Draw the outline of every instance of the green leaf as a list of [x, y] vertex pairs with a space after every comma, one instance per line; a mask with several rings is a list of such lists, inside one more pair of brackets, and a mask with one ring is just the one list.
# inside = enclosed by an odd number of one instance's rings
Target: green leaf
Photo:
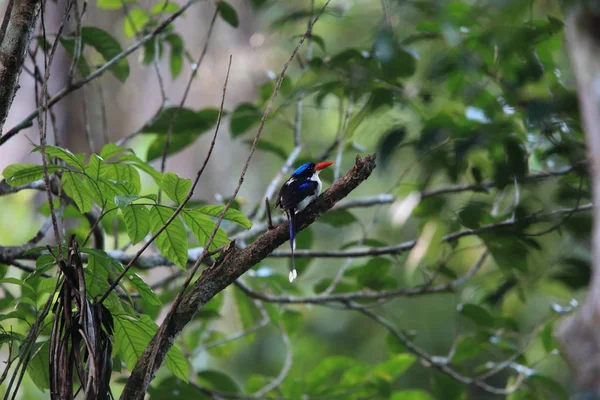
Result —
[[142, 129], [142, 133], [147, 134], [152, 133], [164, 135], [168, 134], [169, 128], [172, 123], [172, 130], [173, 136], [186, 135], [198, 135], [213, 127], [218, 118], [219, 109], [213, 108], [209, 108], [203, 109], [197, 112], [188, 108], [170, 107], [162, 111], [155, 121], [146, 125]]
[[240, 393], [241, 391], [239, 386], [236, 381], [229, 376], [222, 372], [214, 370], [205, 370], [197, 373], [196, 377], [201, 386], [220, 392], [227, 393]]
[[120, 157], [119, 161], [124, 162], [131, 162], [131, 165], [144, 172], [151, 176], [158, 186], [162, 181], [163, 174], [157, 171], [150, 165], [142, 160], [134, 154], [127, 154]]
[[97, 0], [96, 4], [97, 4], [98, 8], [108, 10], [115, 10], [123, 8], [127, 3], [133, 3], [136, 1], [134, 0]]
[[406, 372], [411, 365], [416, 361], [416, 356], [411, 354], [405, 353], [403, 354], [398, 354], [393, 356], [389, 359], [375, 367], [372, 374], [389, 382], [394, 381], [398, 377]]
[[125, 208], [127, 206], [134, 201], [139, 199], [143, 197], [139, 195], [117, 195], [119, 196], [115, 196], [114, 201], [115, 205], [121, 209]]
[[148, 392], [150, 396], [150, 400], [162, 400], [166, 399], [173, 400], [187, 400], [191, 399], [198, 400], [212, 400], [212, 396], [208, 396], [198, 387], [188, 383], [183, 382], [175, 377], [168, 377], [162, 380], [156, 385], [149, 386]]
[[397, 78], [404, 77], [409, 77], [415, 73], [416, 69], [416, 59], [410, 52], [398, 46], [390, 32], [386, 30], [380, 33], [374, 42], [373, 47], [373, 56], [379, 63], [383, 75], [385, 79], [390, 81], [395, 82]]
[[[15, 187], [27, 184], [42, 179], [44, 176], [44, 169], [42, 165], [23, 163], [15, 164], [10, 165], [4, 169], [3, 174], [6, 181], [10, 186]], [[65, 168], [55, 165], [48, 165], [48, 172], [51, 174]]]
[[[138, 274], [129, 272], [126, 276], [128, 280], [139, 294], [142, 299], [148, 304], [152, 306], [162, 306], [162, 303], [160, 299], [152, 289]], [[124, 269], [121, 265], [120, 272]]]
[[152, 15], [158, 15], [162, 13], [172, 13], [176, 12], [180, 9], [179, 5], [171, 1], [170, 1], [163, 0], [158, 2], [152, 7], [151, 12]]
[[[96, 154], [92, 154], [87, 164], [84, 169], [85, 173], [91, 181], [96, 182], [100, 179], [101, 175], [101, 171], [104, 164], [104, 160]], [[93, 190], [97, 190], [93, 184], [90, 184], [90, 186]]]
[[391, 289], [396, 286], [396, 279], [388, 274], [391, 267], [391, 261], [385, 258], [379, 257], [373, 257], [365, 265], [354, 270], [350, 271], [349, 275], [356, 275], [356, 280], [361, 287], [366, 287], [375, 290]]
[[386, 336], [386, 342], [388, 349], [390, 353], [403, 353], [407, 351], [406, 347], [402, 341], [395, 335], [391, 332], [389, 332]]
[[390, 165], [390, 164], [394, 158], [395, 151], [405, 139], [407, 133], [405, 127], [401, 126], [397, 126], [388, 131], [384, 134], [377, 147], [378, 151], [377, 157], [378, 161], [383, 168], [385, 168]]
[[[216, 224], [212, 219], [205, 214], [193, 209], [185, 209], [181, 212], [185, 222], [199, 242], [200, 246], [206, 246], [209, 238]], [[209, 250], [213, 250], [230, 242], [225, 232], [220, 228], [219, 228], [214, 238]]]
[[141, 181], [139, 173], [132, 165], [117, 163], [105, 163], [102, 167], [100, 173], [102, 179], [121, 183], [125, 183], [133, 189], [134, 193], [127, 193], [130, 194], [138, 194], [141, 189]]
[[[113, 38], [110, 34], [96, 27], [83, 27], [81, 33], [83, 43], [92, 47], [107, 61], [109, 61], [121, 53], [122, 53], [122, 49], [117, 40]], [[122, 83], [126, 80], [129, 74], [129, 66], [127, 58], [123, 58], [110, 68], [110, 70]]]
[[[288, 155], [286, 151], [282, 148], [273, 143], [267, 141], [262, 139], [257, 143], [256, 148], [260, 150], [274, 154], [278, 156], [283, 161], [287, 160]], [[253, 144], [253, 140], [247, 140], [243, 142], [250, 146]]]
[[[67, 149], [64, 149], [56, 146], [48, 145], [46, 147], [46, 154], [59, 159], [63, 161], [69, 165], [81, 171], [84, 169], [83, 165], [79, 158]], [[41, 146], [36, 146], [31, 152], [41, 152]]]
[[389, 400], [436, 400], [433, 396], [422, 390], [415, 389], [411, 390], [405, 390], [393, 392]]
[[487, 342], [483, 342], [475, 337], [471, 336], [463, 336], [459, 337], [454, 347], [454, 353], [453, 351], [452, 362], [459, 363], [477, 356], [479, 354], [487, 347]]
[[75, 203], [81, 213], [85, 213], [90, 211], [93, 205], [92, 192], [86, 180], [84, 179], [78, 174], [69, 171], [65, 171], [62, 176], [62, 185], [65, 192]]
[[[242, 213], [236, 209], [230, 208], [225, 214], [224, 219], [234, 222], [246, 228], [246, 229], [250, 229], [253, 223]], [[209, 205], [196, 208], [194, 210], [213, 217], [218, 218], [222, 213], [225, 207], [221, 205]]]
[[494, 319], [492, 315], [484, 308], [475, 304], [468, 303], [466, 304], [461, 304], [457, 307], [459, 312], [463, 315], [469, 318], [475, 322], [479, 326], [488, 328], [494, 326]]
[[[255, 307], [253, 303], [247, 295], [237, 288], [235, 288], [234, 293], [234, 297], [237, 308], [238, 313], [244, 329], [248, 329], [254, 326], [255, 322], [254, 313]], [[254, 333], [244, 336], [244, 339], [249, 343], [253, 341], [255, 337]]]
[[339, 227], [351, 224], [357, 221], [353, 214], [346, 210], [336, 210], [338, 211], [333, 211], [326, 213], [318, 219], [318, 221], [335, 227]]
[[[147, 347], [157, 330], [156, 324], [146, 315], [141, 315], [138, 320], [128, 315], [113, 315], [115, 330], [115, 347], [117, 352], [125, 363], [129, 371], [132, 371], [137, 361]], [[190, 368], [189, 364], [175, 343], [168, 352], [165, 364], [170, 371], [177, 377], [182, 380], [187, 382], [189, 376]]]
[[179, 178], [175, 173], [169, 172], [163, 175], [163, 179], [160, 185], [161, 189], [163, 189], [166, 195], [178, 205], [182, 203], [185, 199], [188, 193], [191, 188], [192, 184], [191, 180], [187, 179]]
[[122, 209], [122, 211], [127, 230], [128, 235], [131, 241], [134, 245], [142, 241], [150, 230], [150, 213], [146, 206], [142, 205], [128, 205]]
[[328, 386], [335, 385], [336, 381], [335, 377], [345, 370], [358, 365], [357, 361], [348, 357], [338, 356], [331, 356], [322, 361], [307, 374], [305, 380], [307, 394], [314, 395], [321, 393], [323, 386], [327, 385]]
[[[77, 43], [75, 39], [65, 37], [61, 37], [59, 40], [62, 45], [69, 56], [74, 57], [76, 53], [76, 49]], [[91, 71], [91, 67], [82, 54], [77, 61], [77, 69], [82, 77], [86, 77], [90, 75]], [[81, 44], [82, 51], [85, 44], [82, 39]]]
[[107, 160], [117, 155], [125, 152], [130, 153], [134, 152], [131, 149], [122, 147], [117, 145], [113, 143], [109, 143], [105, 145], [104, 145], [99, 155], [102, 159]]
[[41, 254], [36, 260], [36, 266], [35, 271], [30, 277], [30, 278], [47, 272], [56, 266], [56, 262], [54, 258], [51, 254]]
[[142, 8], [136, 8], [129, 11], [129, 13], [125, 16], [124, 21], [124, 33], [126, 37], [131, 37], [135, 36], [139, 32], [143, 32], [143, 29], [148, 22], [149, 18], [148, 14]]
[[27, 372], [34, 383], [42, 392], [50, 388], [49, 366], [49, 342], [45, 342], [41, 344], [37, 343], [39, 346], [32, 356], [31, 360], [27, 365]]
[[281, 318], [285, 326], [286, 330], [291, 337], [296, 336], [301, 330], [304, 324], [304, 317], [300, 312], [288, 309], [283, 312]]
[[221, 17], [228, 23], [235, 28], [239, 27], [239, 19], [236, 10], [228, 3], [222, 0], [219, 4], [218, 10]]
[[564, 387], [558, 382], [554, 379], [548, 376], [541, 375], [536, 373], [531, 376], [527, 379], [527, 383], [535, 389], [537, 394], [543, 397], [536, 397], [539, 398], [549, 398], [561, 400], [568, 400], [570, 397], [568, 393]]
[[[219, 112], [218, 109], [212, 108], [203, 109], [197, 112], [190, 109], [184, 108], [171, 107], [164, 110], [154, 122], [146, 125], [142, 128], [142, 132], [146, 134], [154, 133], [159, 135], [151, 144], [148, 150], [147, 156], [147, 160], [151, 161], [162, 156], [163, 151], [169, 130], [169, 126], [172, 124], [172, 135], [168, 153], [170, 155], [178, 152], [193, 143], [200, 135], [213, 127], [217, 121]], [[172, 123], [173, 118], [176, 117]]]
[[243, 103], [238, 106], [232, 113], [230, 119], [230, 130], [233, 137], [239, 136], [246, 132], [247, 130], [256, 124], [259, 123], [262, 117], [262, 113], [253, 105], [249, 103]]
[[[176, 265], [185, 270], [187, 265], [188, 257], [187, 253], [188, 249], [187, 234], [182, 221], [177, 216], [158, 236], [155, 241], [156, 246], [162, 254]], [[150, 226], [153, 234], [157, 233], [174, 213], [172, 209], [160, 206], [153, 206], [150, 211]]]
[[0, 322], [5, 320], [12, 319], [17, 319], [25, 321], [27, 321], [26, 314], [23, 312], [17, 311], [13, 311], [6, 314], [0, 314]]
[[179, 76], [182, 70], [183, 64], [183, 57], [185, 53], [184, 40], [177, 34], [173, 33], [166, 36], [165, 40], [169, 43], [171, 48], [170, 59], [170, 69], [172, 78], [175, 79]]

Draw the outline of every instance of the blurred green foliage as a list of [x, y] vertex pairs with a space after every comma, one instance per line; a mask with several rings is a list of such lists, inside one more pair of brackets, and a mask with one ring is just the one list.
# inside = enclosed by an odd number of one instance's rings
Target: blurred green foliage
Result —
[[[381, 194], [393, 195], [395, 201], [329, 212], [298, 236], [298, 249], [353, 251], [380, 250], [376, 255], [330, 258], [297, 258], [300, 281], [291, 285], [286, 278], [288, 258], [267, 258], [242, 277], [248, 288], [274, 296], [318, 296], [397, 291], [380, 302], [360, 298], [356, 303], [292, 304], [253, 300], [237, 288], [229, 288], [203, 307], [178, 340], [150, 390], [150, 398], [208, 398], [213, 390], [222, 396], [258, 393], [260, 398], [318, 399], [533, 399], [566, 398], [573, 388], [568, 370], [552, 336], [553, 326], [583, 298], [589, 280], [591, 215], [578, 209], [591, 201], [584, 142], [574, 84], [565, 51], [563, 25], [564, 11], [556, 1], [485, 0], [479, 1], [332, 1], [323, 13], [283, 82], [256, 150], [267, 168], [253, 171], [265, 185], [256, 189], [261, 195], [295, 147], [303, 147], [295, 166], [307, 160], [335, 159], [341, 173], [350, 168], [357, 154], [377, 153], [378, 167], [374, 175], [351, 195], [356, 198]], [[108, 144], [99, 156], [76, 155], [58, 147], [47, 147], [47, 154], [58, 161], [49, 172], [62, 172], [62, 188], [75, 204], [64, 212], [82, 241], [91, 225], [82, 215], [95, 205], [107, 212], [102, 224], [108, 234], [136, 244], [161, 227], [183, 200], [192, 183], [171, 173], [161, 174], [147, 163], [161, 157], [167, 141], [172, 158], [214, 128], [219, 111], [213, 108], [199, 110], [166, 108], [141, 129], [149, 150], [140, 158], [131, 150]], [[110, 295], [107, 306], [116, 318], [113, 390], [117, 393], [154, 331], [163, 305], [170, 303], [180, 288], [178, 283], [153, 289], [136, 273], [120, 285], [124, 292], [137, 294], [131, 303]], [[16, 349], [54, 287], [42, 274], [56, 270], [52, 257], [40, 255], [31, 274], [0, 265], [1, 346]], [[272, 68], [278, 70], [325, 1], [254, 1], [251, 8], [277, 56]], [[160, 253], [185, 270], [191, 245], [205, 245], [224, 205], [193, 205], [154, 242]], [[266, 76], [256, 84], [255, 100], [225, 110], [232, 139], [249, 148], [278, 79]], [[167, 56], [172, 77], [181, 79], [182, 63], [193, 61], [176, 29], [169, 28], [143, 46], [142, 65]], [[124, 266], [102, 250], [87, 249], [88, 295], [99, 296]], [[165, 16], [180, 9], [169, 2], [155, 3], [149, 13], [133, 1], [123, 22], [125, 36], [150, 32]], [[213, 250], [263, 218], [258, 205], [240, 198], [213, 242]], [[81, 40], [108, 60], [122, 49], [107, 32], [88, 26]], [[41, 335], [22, 394], [49, 388], [43, 370], [46, 353]], [[16, 187], [43, 177], [40, 165], [18, 164], [4, 170], [6, 182]], [[15, 216], [33, 218], [16, 204], [30, 194], [23, 192], [0, 199], [3, 224], [13, 226]], [[241, 25], [236, 3], [222, 1], [218, 15], [234, 29]], [[17, 224], [17, 230], [0, 234], [3, 245], [24, 243], [34, 231]], [[141, 184], [140, 172], [151, 177], [169, 199], [167, 205], [157, 204], [157, 197]], [[470, 279], [435, 293], [401, 294], [402, 290], [450, 285], [464, 275]], [[124, 60], [110, 69], [120, 81], [127, 79], [130, 67]], [[485, 250], [490, 255], [476, 274], [466, 275]], [[391, 326], [351, 309], [362, 304]], [[105, 10], [120, 9], [123, 3], [101, 0], [96, 4]], [[88, 75], [92, 64], [79, 62], [79, 73]], [[67, 38], [61, 43], [72, 54], [75, 39]], [[321, 175], [327, 185], [337, 177], [336, 171]]]

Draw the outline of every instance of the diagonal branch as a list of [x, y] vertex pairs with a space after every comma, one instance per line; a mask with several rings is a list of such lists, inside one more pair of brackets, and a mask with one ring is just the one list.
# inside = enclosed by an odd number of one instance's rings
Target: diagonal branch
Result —
[[[276, 248], [288, 240], [288, 227], [286, 222], [263, 234], [263, 235], [244, 249], [238, 249], [234, 246], [229, 246], [213, 266], [206, 269], [183, 298], [178, 307], [174, 310], [168, 324], [163, 327], [164, 335], [154, 337], [144, 353], [139, 359], [128, 381], [122, 396], [123, 399], [135, 399], [142, 398], [145, 390], [141, 387], [148, 368], [156, 370], [164, 360], [175, 339], [200, 308], [221, 291], [231, 284], [245, 272], [266, 257]], [[371, 155], [363, 158], [357, 157], [355, 165], [347, 174], [336, 182], [301, 213], [297, 217], [298, 230], [302, 230], [307, 227], [370, 176], [375, 166], [375, 156]]]

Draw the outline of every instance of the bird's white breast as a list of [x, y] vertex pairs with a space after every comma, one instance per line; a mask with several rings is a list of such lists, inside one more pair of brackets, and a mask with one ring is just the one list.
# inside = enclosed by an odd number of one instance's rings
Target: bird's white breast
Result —
[[317, 183], [317, 186], [316, 191], [314, 195], [308, 196], [300, 202], [298, 204], [296, 209], [296, 213], [300, 212], [301, 211], [308, 206], [311, 202], [317, 198], [321, 191], [322, 187], [322, 183], [318, 175], [316, 173], [309, 179]]

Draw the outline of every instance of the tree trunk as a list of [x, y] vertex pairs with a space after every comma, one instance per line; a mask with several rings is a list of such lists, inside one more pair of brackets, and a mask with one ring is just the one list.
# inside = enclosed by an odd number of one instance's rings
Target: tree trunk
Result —
[[4, 19], [0, 33], [0, 136], [15, 94], [19, 87], [18, 82], [29, 43], [36, 24], [40, 9], [41, 2], [37, 0], [10, 0]]
[[586, 136], [591, 181], [593, 186], [594, 222], [592, 241], [593, 265], [593, 273], [586, 302], [576, 314], [564, 320], [556, 332], [564, 354], [571, 366], [578, 386], [582, 390], [600, 394], [600, 224], [600, 211], [598, 207], [600, 199], [600, 14], [585, 6], [576, 6], [569, 14], [566, 24], [567, 45], [577, 83], [579, 103], [582, 121]]

